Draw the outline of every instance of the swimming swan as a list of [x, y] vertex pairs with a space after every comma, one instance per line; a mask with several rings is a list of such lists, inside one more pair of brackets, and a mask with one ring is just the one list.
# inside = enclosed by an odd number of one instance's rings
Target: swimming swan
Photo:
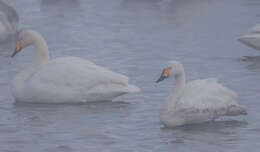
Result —
[[0, 43], [6, 43], [8, 41], [13, 39], [18, 29], [18, 25], [19, 19], [18, 15], [15, 9], [12, 7], [6, 4], [2, 1], [0, 0]]
[[184, 69], [182, 65], [176, 61], [170, 61], [167, 66], [163, 71], [160, 78], [156, 81], [157, 83], [161, 81], [170, 76], [174, 77], [176, 81], [174, 90], [172, 94], [168, 98], [162, 112], [160, 117], [163, 124], [169, 127], [180, 126], [186, 124], [199, 123], [207, 121], [213, 120], [221, 116], [229, 116], [246, 115], [247, 113], [246, 109], [237, 104], [235, 100], [236, 94], [232, 91], [218, 83], [217, 83], [216, 79], [213, 78], [201, 80], [195, 80], [185, 84], [185, 74]]
[[17, 74], [11, 85], [12, 94], [17, 102], [26, 102], [49, 103], [71, 103], [80, 102], [109, 101], [116, 97], [126, 93], [139, 91], [139, 88], [133, 85], [128, 84], [128, 78], [125, 76], [111, 71], [103, 67], [98, 66], [91, 62], [77, 57], [62, 57], [51, 60], [49, 58], [49, 54], [47, 45], [43, 37], [38, 32], [31, 30], [25, 30], [19, 33], [18, 40], [15, 51], [12, 55], [12, 57], [14, 56], [24, 48], [31, 45], [36, 49], [36, 58], [31, 67], [24, 71]]
[[250, 29], [249, 28], [248, 34], [245, 35], [240, 37], [239, 38], [238, 40], [244, 44], [251, 47], [256, 49], [259, 50], [260, 50], [260, 24], [259, 24], [254, 27]]

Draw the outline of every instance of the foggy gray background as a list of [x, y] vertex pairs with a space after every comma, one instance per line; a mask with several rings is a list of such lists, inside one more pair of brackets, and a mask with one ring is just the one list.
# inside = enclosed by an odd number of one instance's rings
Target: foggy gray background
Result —
[[[24, 70], [31, 62], [34, 56], [34, 50], [30, 48], [25, 49], [12, 60], [9, 56], [13, 50], [9, 48], [0, 54], [0, 151], [7, 152], [81, 152], [85, 151], [92, 152], [166, 152], [181, 151], [220, 152], [257, 151], [260, 147], [260, 99], [260, 56], [260, 52], [239, 43], [236, 39], [246, 33], [249, 28], [260, 22], [260, 0], [109, 0], [6, 0], [6, 2], [17, 10], [20, 18], [20, 28], [31, 28], [40, 32], [45, 38], [48, 44], [51, 58], [69, 55], [78, 56], [92, 61], [99, 65], [107, 67], [114, 71], [129, 76], [130, 82], [137, 85], [143, 90], [139, 93], [125, 95], [116, 99], [112, 102], [73, 105], [63, 104], [56, 105], [46, 104], [15, 104], [9, 89], [9, 84], [17, 72]], [[244, 117], [220, 119], [219, 121], [170, 129], [166, 128], [160, 123], [159, 116], [161, 108], [173, 85], [172, 80], [165, 81], [157, 86], [155, 82], [168, 60], [178, 60], [183, 63], [188, 80], [215, 77], [221, 83], [237, 92], [239, 96], [238, 103], [247, 108], [249, 115]]]

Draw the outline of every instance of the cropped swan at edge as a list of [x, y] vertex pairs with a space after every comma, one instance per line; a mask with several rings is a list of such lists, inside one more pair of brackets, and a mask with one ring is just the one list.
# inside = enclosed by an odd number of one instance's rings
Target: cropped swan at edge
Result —
[[248, 30], [248, 34], [242, 36], [238, 38], [239, 41], [248, 46], [254, 48], [258, 50], [260, 50], [260, 24], [257, 25], [253, 27]]
[[32, 65], [26, 70], [17, 74], [11, 85], [11, 89], [14, 97], [17, 102], [27, 102], [50, 103], [66, 103], [104, 101], [111, 100], [120, 95], [132, 92], [138, 92], [139, 88], [133, 85], [128, 84], [128, 78], [125, 76], [111, 71], [103, 67], [96, 65], [90, 61], [75, 57], [62, 57], [51, 60], [49, 58], [49, 54], [47, 45], [43, 37], [38, 32], [31, 30], [24, 30], [19, 34], [15, 52], [11, 55], [14, 56], [24, 48], [32, 45], [36, 50], [36, 58]]
[[18, 25], [19, 19], [18, 15], [15, 9], [7, 4], [0, 0], [0, 43], [5, 43], [11, 40], [13, 40], [16, 35], [18, 29]]
[[222, 116], [228, 116], [247, 115], [246, 109], [240, 106], [236, 101], [236, 93], [218, 83], [215, 78], [206, 79], [200, 80], [195, 80], [190, 82], [186, 84], [185, 79], [185, 74], [184, 69], [182, 65], [176, 61], [170, 61], [167, 66], [163, 71], [160, 78], [156, 81], [157, 83], [171, 76], [175, 77], [175, 87], [172, 94], [168, 98], [164, 106], [160, 117], [163, 124], [169, 127], [180, 126], [186, 124], [200, 123], [208, 121], [213, 120]]

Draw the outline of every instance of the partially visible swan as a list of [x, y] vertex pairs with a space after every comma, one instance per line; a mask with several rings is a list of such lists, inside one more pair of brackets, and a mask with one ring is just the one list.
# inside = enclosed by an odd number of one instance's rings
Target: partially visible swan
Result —
[[13, 81], [11, 87], [14, 98], [18, 102], [27, 102], [50, 103], [66, 103], [104, 101], [111, 100], [116, 97], [126, 93], [139, 91], [139, 88], [133, 85], [128, 84], [128, 78], [125, 76], [111, 71], [103, 67], [98, 66], [91, 62], [77, 57], [62, 57], [51, 60], [49, 58], [49, 54], [47, 45], [43, 37], [38, 32], [31, 30], [24, 30], [19, 34], [16, 49], [12, 56], [15, 56], [21, 49], [31, 45], [35, 47], [37, 56], [31, 67], [17, 75]]
[[18, 27], [19, 18], [17, 13], [15, 9], [9, 6], [0, 0], [0, 43], [5, 43], [7, 41], [12, 40], [12, 39], [15, 35], [17, 33]]
[[249, 33], [253, 34], [258, 33], [260, 34], [260, 24], [257, 24], [257, 25], [249, 29], [248, 32]]
[[248, 34], [245, 35], [240, 37], [239, 38], [238, 40], [244, 44], [246, 44], [246, 45], [256, 49], [259, 50], [260, 50], [260, 24], [256, 25], [255, 27], [251, 28], [248, 30]]
[[180, 126], [186, 124], [199, 123], [207, 121], [213, 120], [222, 116], [229, 116], [246, 115], [247, 111], [237, 103], [235, 99], [237, 95], [231, 90], [225, 87], [220, 84], [213, 78], [201, 80], [195, 80], [190, 82], [186, 84], [185, 79], [185, 74], [184, 69], [182, 65], [176, 61], [170, 61], [167, 66], [163, 71], [160, 78], [156, 81], [157, 83], [161, 81], [170, 76], [174, 77], [176, 81], [174, 90], [167, 100], [163, 108], [161, 115], [161, 120], [163, 124], [169, 127]]

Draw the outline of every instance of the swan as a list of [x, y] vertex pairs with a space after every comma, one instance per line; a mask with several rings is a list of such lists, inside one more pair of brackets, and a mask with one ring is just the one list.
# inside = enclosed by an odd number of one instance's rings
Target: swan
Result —
[[11, 90], [16, 102], [46, 103], [77, 103], [82, 102], [109, 101], [120, 95], [132, 92], [138, 92], [139, 88], [128, 83], [128, 78], [125, 76], [111, 71], [103, 67], [97, 65], [87, 60], [81, 58], [68, 56], [69, 57], [62, 57], [50, 60], [47, 44], [41, 34], [33, 30], [24, 30], [19, 33], [16, 48], [12, 56], [13, 57], [24, 48], [28, 46], [33, 46], [36, 50], [36, 58], [32, 65], [28, 69], [17, 74], [11, 84]]
[[185, 79], [185, 73], [182, 64], [176, 61], [169, 61], [166, 68], [163, 71], [159, 79], [156, 81], [157, 83], [171, 76], [175, 77], [175, 87], [173, 92], [168, 98], [164, 106], [160, 116], [161, 121], [164, 125], [168, 127], [172, 127], [179, 126], [187, 124], [200, 123], [208, 121], [213, 120], [222, 116], [228, 116], [247, 115], [246, 109], [239, 105], [236, 101], [236, 93], [218, 83], [215, 78], [204, 79], [200, 80], [194, 80], [186, 84]]
[[238, 38], [239, 41], [246, 45], [256, 49], [259, 50], [260, 50], [260, 24], [259, 24], [254, 27], [249, 29], [248, 34], [245, 35]]
[[257, 25], [253, 27], [248, 30], [248, 33], [253, 33], [251, 34], [258, 33], [260, 34], [260, 24], [257, 24]]
[[10, 6], [6, 4], [0, 0], [0, 43], [4, 43], [8, 41], [14, 37], [17, 32], [18, 28], [18, 26], [19, 18], [17, 13], [15, 9]]

